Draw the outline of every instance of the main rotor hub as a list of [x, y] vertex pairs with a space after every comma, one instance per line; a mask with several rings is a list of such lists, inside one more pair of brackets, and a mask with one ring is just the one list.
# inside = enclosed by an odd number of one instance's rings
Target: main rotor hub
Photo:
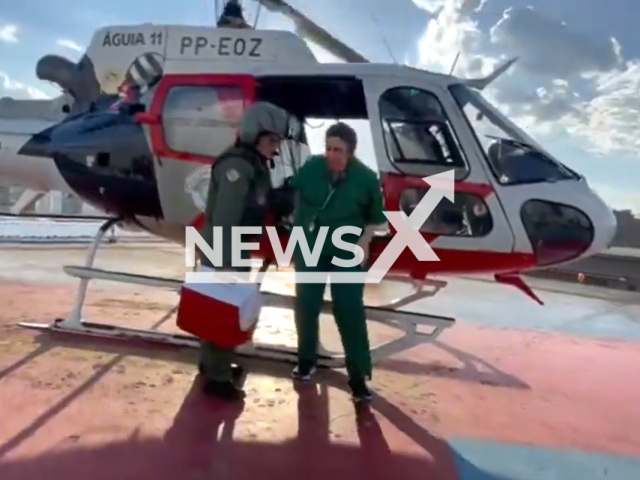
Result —
[[224, 27], [247, 28], [248, 25], [243, 15], [243, 9], [238, 0], [228, 0], [225, 4], [221, 15], [217, 24], [218, 27]]

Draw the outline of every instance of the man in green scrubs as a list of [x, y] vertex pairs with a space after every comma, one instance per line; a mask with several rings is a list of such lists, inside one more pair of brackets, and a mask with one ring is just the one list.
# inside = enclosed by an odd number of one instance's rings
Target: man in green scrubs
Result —
[[[357, 143], [357, 135], [351, 127], [343, 123], [337, 123], [328, 129], [325, 136], [325, 154], [309, 158], [295, 176], [292, 183], [297, 192], [295, 225], [303, 228], [312, 251], [320, 226], [330, 227], [317, 266], [305, 264], [298, 245], [294, 253], [296, 272], [342, 272], [347, 271], [362, 272], [368, 259], [369, 245], [374, 232], [387, 221], [383, 213], [383, 202], [377, 174], [354, 156]], [[367, 401], [372, 397], [365, 381], [371, 378], [372, 368], [363, 296], [364, 283], [331, 283], [333, 312], [345, 352], [347, 372], [354, 402]], [[325, 288], [325, 283], [296, 283], [295, 315], [298, 334], [298, 364], [293, 374], [297, 380], [309, 380], [316, 370], [319, 333], [319, 319]], [[354, 258], [353, 253], [338, 248], [331, 243], [332, 232], [343, 225], [361, 228], [361, 235], [342, 235], [343, 242], [360, 245], [365, 255], [362, 264], [352, 267], [341, 267], [331, 263], [334, 257], [346, 260]]]
[[[243, 116], [237, 142], [218, 157], [212, 168], [202, 236], [213, 249], [213, 227], [222, 227], [222, 270], [244, 270], [231, 266], [232, 252], [231, 229], [236, 226], [263, 226], [268, 207], [267, 198], [272, 187], [269, 164], [277, 153], [282, 139], [287, 135], [289, 126], [289, 116], [285, 110], [266, 102], [258, 102], [249, 107]], [[244, 398], [244, 393], [234, 382], [241, 376], [241, 368], [232, 369], [233, 351], [221, 348], [209, 341], [201, 341], [199, 369], [204, 378], [203, 389], [205, 394], [228, 400], [238, 400]], [[203, 254], [200, 260], [203, 266], [214, 267]]]

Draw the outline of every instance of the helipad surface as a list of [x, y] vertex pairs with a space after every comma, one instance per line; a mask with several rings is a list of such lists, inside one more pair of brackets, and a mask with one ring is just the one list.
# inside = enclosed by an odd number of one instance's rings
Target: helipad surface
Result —
[[[38, 334], [15, 327], [19, 320], [47, 320], [63, 315], [72, 305], [75, 281], [62, 276], [60, 265], [83, 263], [83, 247], [3, 247], [0, 251], [0, 480], [21, 480], [253, 479], [508, 480], [635, 480], [640, 478], [640, 391], [637, 374], [640, 368], [640, 294], [531, 281], [547, 305], [541, 308], [513, 288], [459, 278], [435, 298], [414, 307], [435, 313], [457, 315], [460, 322], [433, 345], [423, 345], [378, 364], [372, 385], [377, 392], [370, 414], [357, 415], [344, 389], [345, 379], [340, 372], [320, 374], [317, 384], [296, 392], [289, 377], [289, 366], [251, 362], [245, 387], [249, 395], [244, 405], [227, 406], [201, 397], [194, 383], [194, 352]], [[92, 320], [171, 329], [173, 318], [163, 318], [176, 302], [175, 293], [96, 282], [85, 313]], [[150, 274], [180, 276], [183, 253], [174, 247], [122, 245], [104, 249], [100, 266]], [[285, 311], [266, 311], [259, 336], [293, 340], [291, 318]], [[392, 294], [380, 287], [368, 293], [371, 302]], [[324, 336], [335, 345], [335, 332], [330, 320]], [[372, 327], [373, 341], [390, 333]]]

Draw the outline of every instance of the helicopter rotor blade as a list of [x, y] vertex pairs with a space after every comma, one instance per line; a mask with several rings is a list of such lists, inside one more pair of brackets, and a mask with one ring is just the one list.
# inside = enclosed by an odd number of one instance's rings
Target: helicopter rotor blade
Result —
[[501, 65], [496, 68], [492, 73], [487, 76], [483, 78], [471, 79], [467, 79], [463, 82], [468, 86], [480, 90], [484, 90], [487, 86], [493, 82], [504, 73], [515, 63], [516, 63], [519, 57], [515, 57], [510, 59]]
[[369, 60], [353, 49], [333, 36], [326, 30], [318, 25], [284, 0], [255, 0], [261, 5], [269, 11], [283, 14], [294, 22], [297, 33], [320, 46], [328, 51], [332, 54], [348, 63], [369, 63]]

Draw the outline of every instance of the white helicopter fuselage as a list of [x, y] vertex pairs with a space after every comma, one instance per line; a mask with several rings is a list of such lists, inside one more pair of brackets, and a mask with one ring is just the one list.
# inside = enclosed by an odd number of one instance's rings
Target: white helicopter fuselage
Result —
[[[304, 40], [288, 31], [147, 25], [102, 28], [95, 33], [83, 61], [83, 75], [91, 75], [73, 84], [77, 94], [89, 80], [99, 83], [101, 95], [113, 95], [128, 85], [142, 92], [137, 104], [144, 106], [144, 113], [98, 112], [61, 124], [46, 138], [36, 135], [24, 141], [34, 128], [46, 129], [51, 123], [21, 117], [8, 138], [6, 154], [0, 151], [0, 176], [6, 166], [9, 177], [28, 186], [75, 192], [87, 201], [144, 226], [152, 232], [175, 241], [184, 240], [184, 226], [200, 224], [202, 217], [202, 184], [194, 188], [193, 178], [206, 178], [213, 159], [232, 143], [244, 107], [257, 99], [278, 104], [298, 119], [315, 118], [368, 119], [388, 210], [405, 210], [406, 198], [423, 196], [428, 187], [420, 178], [454, 169], [457, 199], [453, 207], [444, 205], [434, 215], [450, 218], [435, 227], [432, 221], [421, 229], [435, 250], [449, 259], [440, 262], [440, 271], [509, 271], [562, 262], [604, 251], [615, 234], [615, 220], [611, 211], [580, 176], [566, 168], [471, 89], [464, 80], [397, 65], [373, 64], [319, 64]], [[519, 151], [519, 156], [499, 155], [488, 144], [478, 118], [486, 118], [506, 139], [501, 143]], [[0, 136], [9, 118], [4, 119], [0, 108]], [[472, 107], [483, 115], [473, 117], [467, 109]]]

